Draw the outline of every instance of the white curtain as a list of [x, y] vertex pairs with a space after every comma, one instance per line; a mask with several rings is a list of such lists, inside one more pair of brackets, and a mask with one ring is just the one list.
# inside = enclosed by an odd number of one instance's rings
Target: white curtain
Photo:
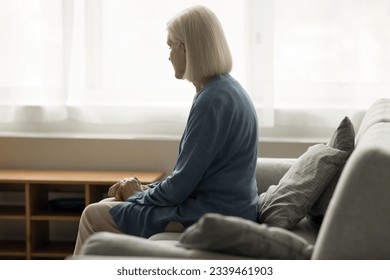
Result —
[[375, 99], [390, 96], [390, 0], [274, 0], [274, 61], [273, 66], [274, 74], [273, 81], [274, 103], [277, 108], [275, 125], [310, 127], [310, 126], [326, 126], [333, 127], [346, 115], [352, 116], [358, 112], [367, 109]]
[[63, 62], [62, 13], [60, 1], [10, 1], [0, 0], [0, 7], [0, 122], [9, 122], [28, 121], [32, 119], [38, 119], [44, 121], [64, 118], [66, 114], [62, 107], [66, 98], [64, 89], [63, 72]]
[[144, 0], [0, 0], [0, 124], [2, 131], [27, 130], [32, 133], [47, 130], [95, 130], [111, 133], [125, 128], [136, 133], [179, 135], [185, 123], [194, 93], [194, 88], [188, 81], [175, 80], [172, 67], [168, 59], [169, 51], [166, 45], [166, 23], [171, 17], [186, 7], [198, 4], [210, 7], [221, 20], [232, 51], [234, 62], [232, 75], [240, 81], [250, 94], [257, 109], [261, 127], [286, 128], [304, 128], [316, 126], [334, 127], [342, 116], [366, 109], [374, 99], [390, 96], [390, 2], [384, 0]]
[[223, 25], [234, 57], [233, 76], [237, 79], [251, 92], [252, 85], [249, 77], [251, 50], [249, 39], [252, 35], [248, 31], [252, 20], [248, 17], [250, 9], [251, 1], [234, 0], [206, 0], [202, 1], [158, 0], [135, 1], [131, 0], [0, 0], [0, 102], [0, 122], [24, 124], [31, 128], [31, 123], [47, 125], [48, 122], [62, 124], [92, 124], [97, 125], [148, 124], [151, 129], [157, 131], [157, 127], [163, 123], [177, 123], [183, 126], [186, 120], [195, 90], [189, 82], [175, 79], [173, 69], [168, 59], [169, 50], [166, 44], [166, 22], [174, 15], [187, 7], [194, 5], [205, 5], [215, 11]]

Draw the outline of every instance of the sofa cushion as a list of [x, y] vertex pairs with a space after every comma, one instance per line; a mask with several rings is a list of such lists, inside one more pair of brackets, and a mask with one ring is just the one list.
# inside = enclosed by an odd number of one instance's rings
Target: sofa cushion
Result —
[[122, 259], [125, 257], [132, 257], [133, 259], [146, 258], [153, 258], [192, 259], [249, 259], [243, 257], [218, 253], [209, 251], [197, 250], [188, 250], [178, 245], [179, 241], [169, 240], [152, 240], [134, 236], [123, 234], [107, 232], [97, 232], [88, 238], [82, 247], [81, 256], [82, 254], [86, 260], [90, 256], [100, 256], [100, 258], [110, 258]]
[[249, 257], [259, 259], [310, 259], [313, 247], [302, 238], [296, 234], [280, 228], [272, 227], [247, 220], [241, 218], [210, 213], [203, 216], [194, 224], [184, 231], [179, 240], [181, 246], [188, 248], [205, 250], [234, 255]]
[[328, 146], [324, 144], [317, 144], [309, 148], [290, 168], [277, 185], [270, 186], [267, 191], [259, 195], [259, 203], [258, 222], [267, 224], [270, 226], [275, 226], [290, 229], [306, 216], [325, 188], [345, 163], [348, 153]]
[[[333, 148], [347, 152], [349, 156], [354, 149], [355, 145], [355, 132], [354, 127], [352, 123], [348, 117], [345, 117], [340, 124], [333, 134], [327, 145]], [[329, 184], [324, 190], [309, 212], [308, 217], [320, 225], [330, 202], [342, 171], [344, 165], [336, 174], [333, 178]]]

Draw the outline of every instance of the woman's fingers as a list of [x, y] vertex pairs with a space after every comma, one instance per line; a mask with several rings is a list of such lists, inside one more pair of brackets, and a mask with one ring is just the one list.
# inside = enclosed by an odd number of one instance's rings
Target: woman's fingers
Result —
[[108, 196], [110, 197], [114, 197], [118, 200], [122, 201], [126, 199], [133, 194], [140, 191], [144, 191], [141, 183], [138, 179], [137, 177], [128, 177], [130, 178], [125, 178], [111, 186], [108, 191]]
[[108, 196], [111, 197], [115, 197], [115, 195], [117, 191], [117, 190], [120, 186], [120, 182], [118, 182], [116, 183], [109, 188], [108, 192]]

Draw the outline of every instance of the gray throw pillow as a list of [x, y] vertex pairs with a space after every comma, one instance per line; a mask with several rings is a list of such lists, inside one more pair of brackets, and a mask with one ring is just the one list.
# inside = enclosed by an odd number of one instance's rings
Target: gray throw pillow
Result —
[[327, 144], [329, 146], [333, 148], [337, 149], [350, 153], [354, 150], [355, 146], [355, 132], [354, 127], [352, 123], [348, 117], [344, 117], [344, 118], [339, 125], [331, 137], [331, 138]]
[[318, 144], [310, 147], [303, 155], [301, 155], [282, 178], [278, 185], [273, 185], [268, 188], [267, 191], [259, 195], [259, 203], [258, 222], [267, 224], [273, 226], [290, 229], [305, 217], [318, 199], [324, 190], [344, 164], [349, 154], [344, 151], [330, 147], [324, 144]]
[[[334, 148], [344, 151], [350, 155], [355, 147], [355, 132], [354, 127], [352, 123], [348, 117], [345, 117], [341, 122], [338, 127], [333, 134], [327, 145]], [[320, 225], [327, 209], [334, 192], [340, 176], [344, 166], [335, 174], [332, 180], [322, 193], [309, 212], [308, 217], [315, 222]]]
[[179, 245], [188, 248], [212, 251], [231, 255], [248, 257], [258, 259], [310, 259], [314, 247], [301, 237], [293, 233], [283, 229], [269, 226], [265, 224], [260, 224], [247, 220], [241, 218], [210, 213], [203, 216], [194, 224], [185, 230], [182, 234], [179, 240]]

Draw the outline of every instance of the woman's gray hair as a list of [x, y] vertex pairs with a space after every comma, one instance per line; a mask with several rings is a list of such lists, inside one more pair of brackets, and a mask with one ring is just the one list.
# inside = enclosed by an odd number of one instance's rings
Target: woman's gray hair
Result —
[[193, 82], [198, 82], [205, 78], [226, 74], [230, 72], [232, 67], [232, 57], [221, 25], [215, 14], [208, 8], [201, 6], [196, 6], [187, 9], [177, 15], [170, 20], [167, 25], [169, 39], [174, 43], [178, 44], [183, 43], [186, 50], [186, 69], [183, 78]]

